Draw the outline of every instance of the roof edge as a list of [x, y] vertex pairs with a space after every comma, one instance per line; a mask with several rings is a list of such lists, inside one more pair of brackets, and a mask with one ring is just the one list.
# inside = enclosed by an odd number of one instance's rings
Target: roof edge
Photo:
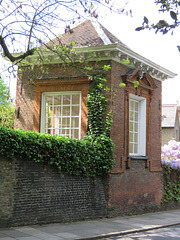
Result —
[[[175, 77], [177, 74], [159, 65], [129, 49], [119, 44], [107, 44], [109, 45], [91, 46], [79, 47], [75, 47], [77, 53], [82, 54], [88, 56], [88, 60], [90, 61], [94, 61], [100, 58], [100, 60], [113, 60], [129, 67], [130, 68], [139, 69], [150, 74], [152, 77], [158, 80], [162, 81], [166, 79]], [[56, 55], [53, 52], [45, 50], [47, 51], [44, 51], [44, 55], [45, 59], [44, 64], [49, 64], [62, 63], [62, 60]], [[36, 53], [34, 55], [30, 56], [27, 57], [25, 61], [22, 61], [22, 64], [18, 64], [21, 65], [31, 63], [35, 65], [39, 64], [39, 55], [40, 54]], [[129, 60], [129, 63], [125, 63], [124, 59], [125, 60]], [[15, 57], [15, 55], [20, 55], [18, 54], [14, 54]]]

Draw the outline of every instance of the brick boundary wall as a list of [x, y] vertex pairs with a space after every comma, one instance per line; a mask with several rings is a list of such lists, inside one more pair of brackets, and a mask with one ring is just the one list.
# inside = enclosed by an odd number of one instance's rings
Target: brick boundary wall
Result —
[[161, 204], [161, 198], [163, 190], [161, 185], [163, 179], [162, 172], [150, 172], [148, 168], [145, 168], [145, 161], [139, 160], [133, 160], [131, 168], [120, 174], [111, 174], [106, 177], [93, 179], [87, 177], [77, 176], [72, 176], [58, 172], [55, 168], [31, 161], [19, 160], [17, 159], [13, 160], [0, 156], [0, 227], [10, 227], [23, 225], [40, 224], [63, 222], [109, 217], [113, 217], [121, 215], [138, 214], [160, 210], [179, 208], [179, 203], [175, 203]]
[[102, 178], [97, 178], [95, 184], [91, 178], [76, 176], [71, 176], [59, 173], [56, 169], [36, 163], [28, 161], [16, 160], [13, 161], [0, 156], [1, 167], [0, 168], [0, 227], [2, 227], [47, 223], [60, 222], [64, 222], [87, 219], [93, 219], [107, 216], [107, 210]]
[[114, 217], [112, 216], [125, 215], [142, 214], [148, 212], [159, 210], [160, 208], [162, 196], [162, 181], [161, 183], [162, 176], [162, 172], [150, 172], [148, 168], [146, 168], [146, 160], [131, 160], [131, 169], [125, 169], [124, 173], [111, 174], [109, 181], [110, 187], [109, 202], [108, 207], [109, 205], [109, 216]]
[[[163, 203], [161, 207], [162, 210], [173, 209], [180, 209], [180, 201], [172, 200], [171, 201]], [[172, 170], [169, 176], [170, 176], [170, 182], [171, 184], [176, 183], [178, 183], [180, 179], [180, 169], [172, 169]], [[167, 180], [166, 176], [167, 172], [163, 170], [164, 174], [163, 175], [163, 184], [167, 185]], [[163, 188], [163, 193], [164, 195], [165, 191]], [[172, 192], [173, 194], [173, 191]]]

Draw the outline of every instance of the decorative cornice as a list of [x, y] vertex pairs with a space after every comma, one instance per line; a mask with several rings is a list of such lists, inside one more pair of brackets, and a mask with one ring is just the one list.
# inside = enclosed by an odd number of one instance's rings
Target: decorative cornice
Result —
[[[136, 69], [140, 69], [140, 70], [149, 74], [154, 78], [158, 80], [162, 81], [168, 78], [172, 78], [178, 75], [161, 66], [151, 61], [136, 53], [130, 49], [120, 44], [110, 44], [108, 45], [95, 46], [85, 47], [81, 47], [75, 48], [76, 52], [79, 54], [84, 56], [89, 61], [96, 61], [97, 59], [102, 60], [112, 60], [120, 63], [129, 67], [129, 68]], [[62, 63], [62, 61], [59, 57], [59, 56], [50, 51], [44, 51], [43, 55], [44, 59], [44, 64], [55, 64]], [[30, 56], [26, 58], [26, 64], [31, 63], [36, 64], [34, 65], [39, 64], [39, 55], [35, 53], [33, 56]]]

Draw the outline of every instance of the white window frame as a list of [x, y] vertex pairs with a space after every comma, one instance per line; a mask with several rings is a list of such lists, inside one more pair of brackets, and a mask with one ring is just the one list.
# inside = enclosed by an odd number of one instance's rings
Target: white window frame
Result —
[[[50, 96], [65, 95], [69, 95], [78, 94], [80, 96], [79, 101], [79, 124], [78, 129], [79, 127], [78, 137], [80, 140], [81, 136], [81, 99], [82, 99], [81, 95], [82, 95], [81, 91], [62, 91], [58, 92], [43, 92], [41, 96], [41, 113], [40, 128], [40, 132], [42, 133], [46, 132], [46, 101], [45, 103], [46, 96]], [[70, 137], [71, 127], [71, 122], [70, 123], [69, 133], [69, 137]], [[62, 107], [63, 105], [62, 103], [58, 104]], [[71, 113], [70, 115], [70, 121], [71, 121]], [[72, 103], [70, 103], [70, 106], [72, 106]], [[58, 120], [57, 118], [56, 121]], [[71, 107], [70, 108], [71, 110]]]
[[[146, 99], [142, 97], [137, 96], [132, 94], [129, 94], [129, 100], [135, 101], [138, 102], [138, 139], [137, 143], [138, 145], [137, 150], [138, 148], [137, 153], [131, 152], [133, 153], [129, 152], [130, 157], [131, 156], [146, 156]], [[129, 105], [129, 114], [130, 112], [130, 104]], [[130, 120], [130, 113], [129, 115], [129, 122]], [[129, 128], [129, 132], [130, 134], [130, 130]], [[128, 102], [130, 103], [130, 101]]]

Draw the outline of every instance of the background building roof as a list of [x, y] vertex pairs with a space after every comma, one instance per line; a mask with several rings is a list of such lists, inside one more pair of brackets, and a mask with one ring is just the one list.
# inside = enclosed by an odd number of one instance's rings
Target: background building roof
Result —
[[162, 105], [162, 127], [173, 127], [175, 126], [176, 116], [177, 116], [178, 104], [164, 104], [166, 105]]

